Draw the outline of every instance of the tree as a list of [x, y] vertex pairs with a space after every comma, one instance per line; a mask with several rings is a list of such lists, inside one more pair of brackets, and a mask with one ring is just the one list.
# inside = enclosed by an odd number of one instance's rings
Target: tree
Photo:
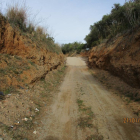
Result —
[[140, 0], [129, 0], [122, 6], [119, 4], [118, 3], [113, 6], [111, 11], [110, 14], [104, 15], [101, 20], [97, 22], [90, 26], [90, 31], [88, 35], [86, 35], [85, 40], [86, 41], [88, 46], [91, 47], [93, 47], [99, 44], [99, 43], [102, 39], [106, 39], [110, 37], [112, 37], [121, 32], [128, 29], [132, 29], [138, 26], [140, 26]]

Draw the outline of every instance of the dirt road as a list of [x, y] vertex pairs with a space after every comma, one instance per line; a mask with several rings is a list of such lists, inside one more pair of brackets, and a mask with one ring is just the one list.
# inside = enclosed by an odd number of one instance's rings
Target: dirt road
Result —
[[60, 88], [60, 92], [54, 95], [53, 103], [48, 109], [45, 117], [42, 121], [43, 127], [38, 128], [37, 132], [39, 132], [37, 140], [88, 140], [93, 139], [100, 140], [104, 139], [105, 140], [109, 139], [112, 140], [140, 140], [140, 123], [134, 123], [128, 122], [124, 123], [124, 118], [137, 118], [129, 109], [119, 97], [107, 91], [90, 73], [85, 63], [81, 58], [75, 57], [67, 57], [67, 72], [63, 82]]

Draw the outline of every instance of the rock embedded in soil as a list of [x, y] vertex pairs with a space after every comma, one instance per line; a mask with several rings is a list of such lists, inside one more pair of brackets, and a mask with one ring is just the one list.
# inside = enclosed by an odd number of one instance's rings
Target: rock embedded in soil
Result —
[[5, 98], [5, 94], [4, 96], [3, 92], [0, 92], [0, 100], [4, 100]]
[[0, 95], [3, 95], [4, 96], [3, 92], [0, 91]]

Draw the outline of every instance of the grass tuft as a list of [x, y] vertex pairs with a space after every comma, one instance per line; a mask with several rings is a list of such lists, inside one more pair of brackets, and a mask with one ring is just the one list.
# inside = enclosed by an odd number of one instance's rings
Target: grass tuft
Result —
[[91, 128], [92, 126], [93, 128], [92, 120], [94, 116], [93, 111], [92, 113], [91, 107], [87, 107], [83, 104], [83, 100], [77, 99], [77, 103], [79, 108], [80, 113], [81, 111], [81, 116], [78, 120], [78, 126], [83, 129], [87, 127]]

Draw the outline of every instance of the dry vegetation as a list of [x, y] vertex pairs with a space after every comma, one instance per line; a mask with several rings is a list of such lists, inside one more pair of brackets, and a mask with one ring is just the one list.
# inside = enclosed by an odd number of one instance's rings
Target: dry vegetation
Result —
[[22, 35], [28, 36], [30, 38], [35, 42], [36, 42], [39, 47], [44, 47], [48, 50], [54, 52], [58, 53], [57, 54], [61, 53], [61, 49], [59, 45], [55, 43], [55, 41], [53, 37], [50, 34], [47, 29], [47, 27], [43, 27], [39, 25], [38, 26], [36, 25], [40, 23], [35, 23], [35, 18], [34, 21], [30, 21], [29, 18], [30, 18], [29, 9], [26, 5], [25, 3], [19, 4], [18, 3], [13, 6], [14, 5], [10, 5], [7, 7], [6, 16], [5, 14], [6, 20], [7, 18], [9, 22], [12, 26], [12, 27], [16, 29], [22, 33]]

